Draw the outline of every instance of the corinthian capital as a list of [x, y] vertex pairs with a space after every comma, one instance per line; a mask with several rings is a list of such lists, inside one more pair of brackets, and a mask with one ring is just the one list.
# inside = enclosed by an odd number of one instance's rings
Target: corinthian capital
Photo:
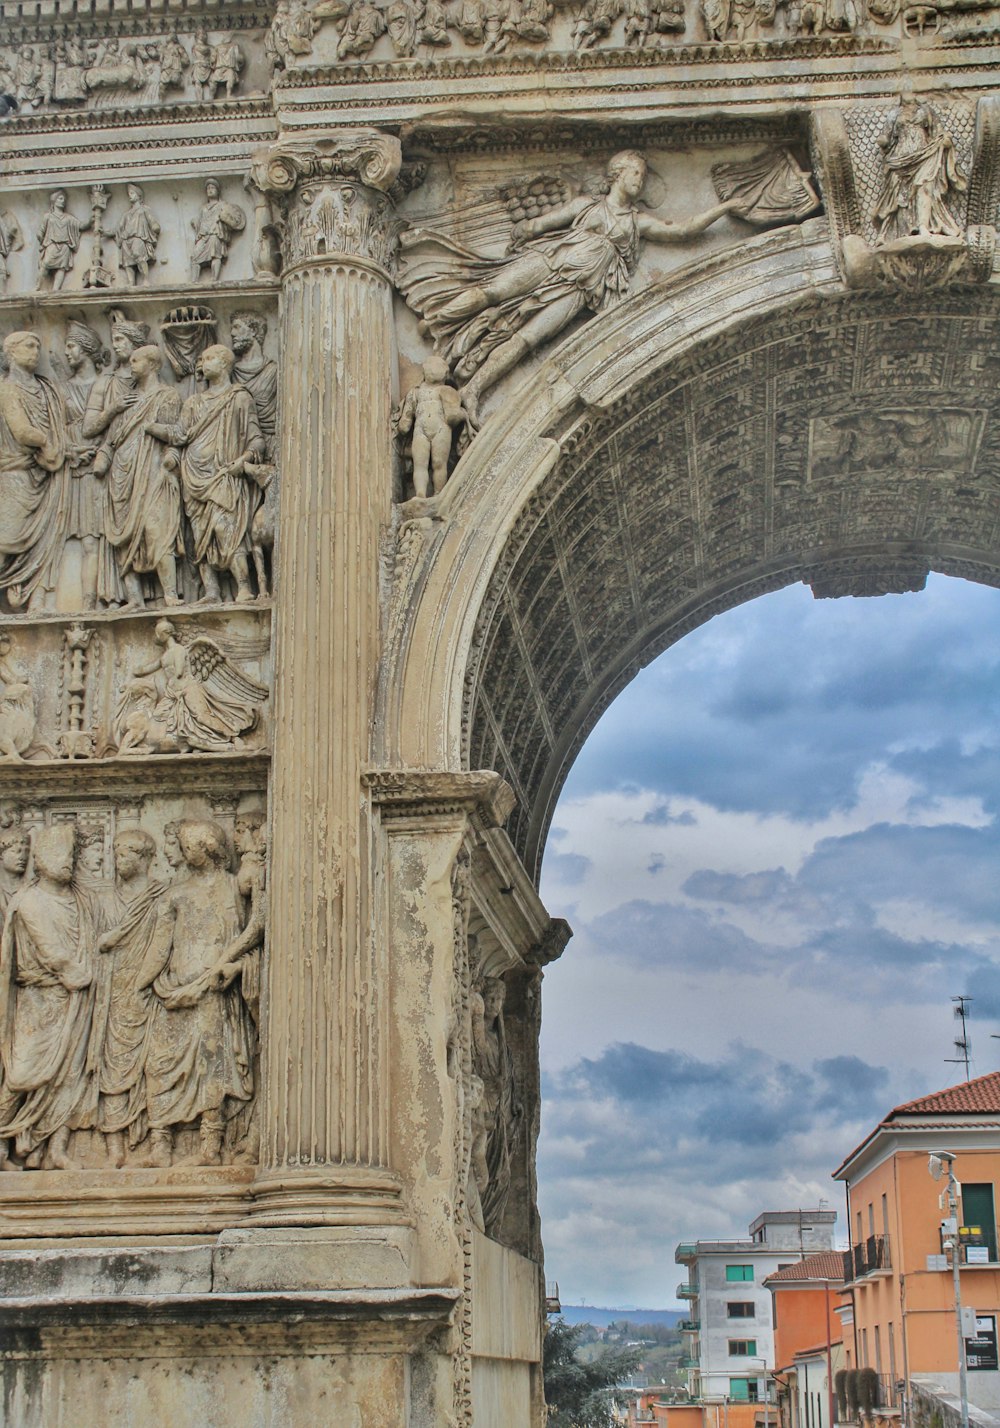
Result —
[[251, 164], [250, 181], [270, 204], [280, 236], [284, 267], [315, 259], [362, 258], [394, 275], [399, 232], [402, 226], [388, 192], [399, 175], [402, 151], [397, 138], [372, 129], [338, 133], [302, 135], [283, 140], [259, 154]]

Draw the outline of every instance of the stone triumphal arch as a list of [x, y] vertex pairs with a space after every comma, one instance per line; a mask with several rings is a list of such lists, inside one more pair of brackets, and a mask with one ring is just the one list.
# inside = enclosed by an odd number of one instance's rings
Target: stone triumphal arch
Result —
[[512, 1428], [541, 1424], [542, 1242], [534, 1195], [541, 981], [569, 937], [535, 891], [547, 821], [566, 769], [596, 717], [641, 665], [711, 614], [794, 580], [823, 596], [919, 589], [930, 569], [1000, 584], [1000, 289], [993, 278], [999, 179], [993, 7], [981, 0], [264, 0], [0, 0], [0, 913], [0, 1262], [4, 1424], [174, 1423]]

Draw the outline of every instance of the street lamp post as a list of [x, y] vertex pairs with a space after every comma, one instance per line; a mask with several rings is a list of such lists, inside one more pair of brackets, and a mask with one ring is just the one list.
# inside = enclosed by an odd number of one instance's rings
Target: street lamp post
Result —
[[[962, 1419], [962, 1428], [969, 1428], [968, 1390], [965, 1339], [963, 1331], [960, 1271], [960, 1240], [958, 1232], [958, 1186], [953, 1168], [955, 1154], [945, 1151], [929, 1153], [928, 1169], [934, 1180], [940, 1180], [942, 1174], [947, 1173], [947, 1193], [950, 1223], [952, 1265], [958, 1350], [959, 1382]], [[946, 1238], [943, 1248], [948, 1247]]]

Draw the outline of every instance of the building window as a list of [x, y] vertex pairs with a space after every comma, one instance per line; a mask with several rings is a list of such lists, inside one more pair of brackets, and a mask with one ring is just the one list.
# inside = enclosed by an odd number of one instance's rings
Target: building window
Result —
[[894, 1325], [890, 1320], [887, 1327], [888, 1346], [889, 1352], [889, 1372], [893, 1394], [895, 1394], [895, 1386], [897, 1377], [896, 1368], [896, 1357], [895, 1348]]
[[756, 1356], [757, 1350], [757, 1344], [755, 1339], [732, 1339], [728, 1341], [728, 1352], [731, 1357], [742, 1356]]
[[754, 1278], [754, 1274], [753, 1265], [739, 1264], [726, 1265], [726, 1282], [752, 1282]]
[[732, 1377], [729, 1381], [730, 1386], [729, 1395], [730, 1399], [735, 1402], [759, 1402], [758, 1383], [756, 1379]]
[[887, 1196], [884, 1192], [881, 1197], [882, 1205], [882, 1232], [887, 1238], [889, 1234], [888, 1212], [887, 1201]]
[[961, 1192], [962, 1202], [962, 1220], [964, 1226], [980, 1228], [989, 1251], [989, 1261], [997, 1262], [997, 1239], [994, 1200], [994, 1188], [992, 1183], [963, 1183]]
[[730, 1318], [753, 1318], [755, 1315], [755, 1303], [752, 1301], [729, 1301], [727, 1304], [727, 1316]]

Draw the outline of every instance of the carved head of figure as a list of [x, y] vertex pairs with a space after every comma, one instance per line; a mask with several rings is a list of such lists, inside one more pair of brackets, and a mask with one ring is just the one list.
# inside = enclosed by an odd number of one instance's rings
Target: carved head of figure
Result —
[[606, 179], [611, 192], [617, 191], [624, 200], [633, 201], [641, 195], [647, 175], [647, 164], [642, 155], [634, 150], [624, 150], [612, 156], [606, 167]]
[[174, 624], [170, 620], [164, 619], [160, 619], [156, 624], [154, 631], [154, 637], [157, 643], [165, 647], [175, 639], [176, 631]]
[[83, 872], [93, 877], [99, 877], [104, 871], [104, 833], [100, 827], [82, 828], [78, 834], [78, 847], [77, 866]]
[[91, 360], [97, 370], [104, 366], [109, 356], [99, 337], [93, 330], [81, 322], [73, 320], [68, 326], [64, 349], [65, 359], [71, 371], [75, 374], [87, 359]]
[[127, 185], [126, 191], [129, 202], [133, 204], [137, 204], [142, 202], [144, 197], [143, 190], [139, 184], [131, 183]]
[[166, 861], [171, 868], [176, 869], [184, 862], [179, 841], [179, 835], [180, 821], [170, 821], [165, 824], [163, 830], [163, 850]]
[[220, 198], [221, 192], [220, 186], [217, 180], [213, 179], [207, 179], [205, 186], [206, 197], [211, 201], [216, 201]]
[[75, 825], [69, 823], [62, 823], [43, 830], [36, 835], [33, 848], [35, 865], [40, 875], [60, 884], [68, 884], [72, 881], [77, 857], [77, 837]]
[[219, 380], [228, 375], [235, 361], [234, 353], [228, 348], [221, 344], [215, 344], [203, 350], [199, 364], [203, 376], [210, 383], [214, 380]]
[[140, 379], [159, 372], [162, 366], [163, 355], [159, 347], [154, 344], [146, 344], [134, 350], [129, 359], [129, 366], [131, 371], [136, 378]]
[[506, 985], [501, 977], [484, 977], [480, 988], [485, 1010], [485, 1019], [488, 1024], [494, 1022], [502, 1013], [506, 997]]
[[179, 825], [178, 836], [181, 851], [188, 866], [197, 869], [209, 866], [221, 868], [229, 864], [229, 853], [224, 830], [217, 824], [208, 820], [182, 820]]
[[27, 331], [16, 331], [9, 334], [3, 341], [3, 353], [9, 364], [32, 374], [36, 369], [41, 355], [41, 341], [35, 333]]
[[30, 840], [28, 835], [21, 827], [11, 827], [0, 832], [0, 864], [6, 872], [19, 876], [23, 875], [27, 869], [30, 853]]
[[237, 813], [234, 825], [234, 845], [237, 853], [241, 856], [259, 851], [262, 839], [262, 831], [265, 819], [262, 809], [248, 808]]
[[113, 849], [115, 872], [118, 879], [127, 882], [147, 872], [156, 850], [154, 841], [150, 835], [141, 829], [126, 829], [116, 833], [113, 843]]
[[448, 375], [448, 366], [446, 360], [439, 355], [435, 354], [427, 358], [422, 365], [423, 380], [427, 383], [433, 385], [440, 385], [446, 382]]
[[145, 323], [127, 321], [119, 316], [113, 319], [111, 331], [111, 346], [119, 365], [123, 365], [135, 349], [147, 344], [149, 339], [149, 326]]
[[61, 189], [57, 189], [50, 194], [50, 208], [57, 211], [61, 211], [66, 208], [67, 198], [65, 190]]
[[251, 312], [239, 312], [233, 315], [230, 328], [232, 349], [237, 356], [242, 356], [251, 349], [255, 342], [262, 346], [267, 333], [267, 320]]

